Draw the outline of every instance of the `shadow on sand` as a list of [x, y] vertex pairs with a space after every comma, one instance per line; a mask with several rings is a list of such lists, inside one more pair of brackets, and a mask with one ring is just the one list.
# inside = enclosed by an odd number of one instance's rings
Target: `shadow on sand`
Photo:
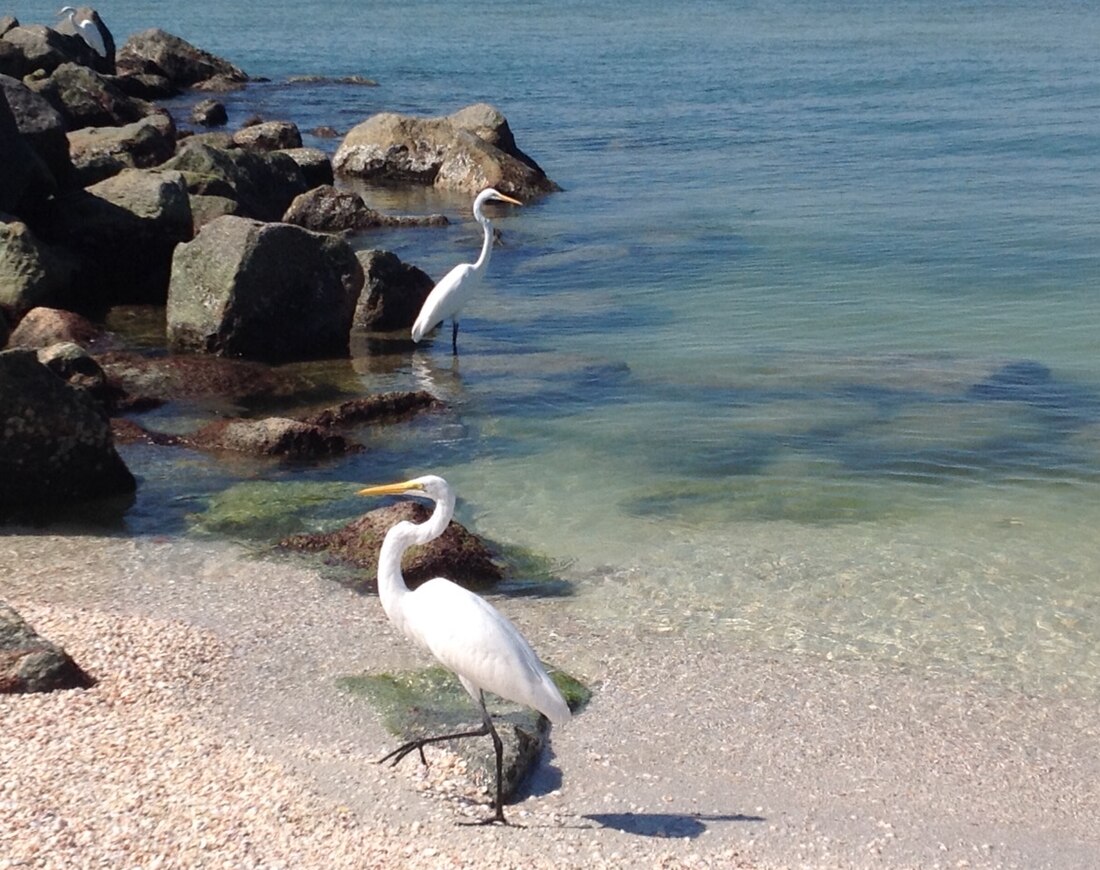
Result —
[[711, 814], [695, 813], [687, 814], [665, 813], [627, 813], [607, 813], [587, 814], [583, 816], [602, 827], [614, 829], [639, 836], [673, 838], [696, 838], [707, 830], [705, 822], [765, 822], [765, 817], [741, 814]]

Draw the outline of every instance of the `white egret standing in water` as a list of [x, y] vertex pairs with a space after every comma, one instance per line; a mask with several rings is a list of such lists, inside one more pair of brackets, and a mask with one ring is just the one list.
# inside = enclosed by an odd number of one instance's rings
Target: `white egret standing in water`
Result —
[[477, 195], [473, 203], [473, 215], [483, 228], [484, 238], [480, 255], [475, 263], [466, 263], [455, 266], [435, 285], [426, 300], [412, 328], [411, 334], [413, 342], [419, 342], [425, 334], [448, 317], [452, 319], [452, 352], [457, 355], [458, 315], [474, 289], [480, 284], [489, 263], [493, 244], [493, 234], [491, 222], [482, 212], [482, 206], [489, 201], [500, 201], [522, 206], [520, 201], [505, 195], [492, 188], [487, 188]]
[[442, 534], [452, 518], [455, 502], [454, 492], [443, 478], [429, 475], [398, 483], [361, 489], [360, 495], [404, 495], [428, 498], [436, 503], [430, 519], [420, 524], [402, 520], [387, 531], [381, 547], [378, 563], [378, 589], [381, 603], [390, 621], [408, 637], [430, 651], [443, 665], [453, 672], [480, 708], [484, 726], [476, 730], [410, 740], [380, 760], [397, 763], [415, 749], [425, 764], [423, 748], [426, 744], [457, 738], [491, 735], [496, 755], [496, 785], [495, 814], [484, 822], [504, 822], [502, 788], [503, 748], [485, 704], [484, 691], [538, 710], [555, 724], [570, 720], [571, 710], [524, 637], [510, 621], [483, 598], [444, 578], [433, 578], [412, 591], [406, 586], [401, 570], [402, 556], [409, 547], [429, 542]]
[[107, 57], [108, 51], [102, 34], [91, 16], [86, 17], [78, 21], [76, 19], [77, 11], [75, 7], [67, 6], [58, 11], [58, 17], [63, 17], [67, 15], [69, 23], [77, 30], [85, 42], [101, 57]]

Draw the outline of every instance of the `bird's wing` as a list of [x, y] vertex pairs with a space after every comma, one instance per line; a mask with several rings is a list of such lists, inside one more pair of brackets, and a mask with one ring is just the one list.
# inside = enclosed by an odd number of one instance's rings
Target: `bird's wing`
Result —
[[441, 663], [477, 687], [538, 710], [556, 723], [570, 719], [569, 708], [527, 641], [507, 618], [481, 597], [443, 578], [435, 578], [422, 585], [407, 596], [405, 603], [406, 626], [418, 641], [428, 648]]
[[465, 263], [454, 267], [434, 286], [424, 303], [412, 329], [413, 340], [417, 341], [438, 324], [450, 317], [454, 317], [464, 305], [471, 291], [477, 283], [479, 276], [473, 264]]
[[78, 26], [85, 41], [94, 51], [102, 57], [106, 57], [107, 51], [103, 37], [93, 19], [86, 18], [79, 22]]

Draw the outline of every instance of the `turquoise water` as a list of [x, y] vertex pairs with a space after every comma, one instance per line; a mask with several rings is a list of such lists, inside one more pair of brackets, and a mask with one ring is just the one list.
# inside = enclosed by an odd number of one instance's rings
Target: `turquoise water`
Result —
[[[450, 413], [385, 432], [361, 433], [373, 450], [334, 467], [238, 471], [238, 477], [372, 481], [434, 469], [452, 479], [464, 500], [463, 517], [483, 533], [558, 559], [592, 620], [631, 620], [641, 631], [710, 632], [744, 645], [816, 655], [892, 660], [909, 667], [978, 675], [995, 685], [1095, 695], [1100, 669], [1100, 292], [1100, 65], [1100, 16], [1081, 3], [657, 3], [295, 3], [199, 3], [131, 3], [105, 17], [117, 36], [159, 25], [272, 80], [229, 98], [233, 123], [254, 112], [344, 130], [378, 110], [441, 114], [484, 99], [505, 112], [520, 143], [565, 190], [497, 220], [504, 235], [484, 290], [465, 315], [458, 362], [443, 339], [413, 352], [352, 359], [342, 376], [366, 389], [426, 387], [450, 402]], [[373, 206], [398, 211], [445, 211], [457, 220], [446, 230], [393, 231], [367, 239], [438, 276], [478, 247], [463, 199], [427, 192], [366, 191]], [[235, 475], [196, 456], [187, 490], [139, 449], [126, 456], [146, 480], [128, 524], [136, 532], [162, 531]], [[286, 75], [369, 75], [380, 87], [285, 85]], [[14, 11], [25, 20], [48, 20], [52, 11], [25, 4]]]

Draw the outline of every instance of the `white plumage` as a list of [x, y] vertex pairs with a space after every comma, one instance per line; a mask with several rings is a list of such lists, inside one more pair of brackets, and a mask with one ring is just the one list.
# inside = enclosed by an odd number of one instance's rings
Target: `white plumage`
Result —
[[86, 43], [101, 57], [106, 57], [108, 53], [104, 39], [93, 18], [89, 16], [76, 21], [77, 10], [73, 7], [67, 6], [58, 11], [58, 17], [67, 16], [70, 24], [75, 28]]
[[445, 578], [433, 578], [412, 591], [406, 585], [400, 568], [403, 554], [410, 546], [427, 543], [442, 534], [453, 516], [455, 496], [447, 481], [431, 474], [404, 482], [360, 490], [362, 495], [409, 495], [429, 498], [436, 503], [431, 517], [423, 523], [399, 522], [386, 533], [378, 560], [378, 597], [389, 619], [402, 633], [431, 652], [445, 667], [454, 672], [482, 711], [483, 729], [410, 741], [381, 760], [393, 758], [395, 764], [414, 749], [421, 752], [424, 744], [457, 737], [491, 735], [496, 753], [497, 774], [495, 814], [489, 821], [505, 822], [502, 807], [502, 745], [486, 709], [483, 691], [538, 710], [555, 724], [571, 719], [569, 707], [525, 638], [509, 620], [484, 599]]
[[425, 301], [411, 331], [412, 340], [417, 343], [433, 328], [448, 318], [452, 319], [452, 351], [457, 355], [458, 315], [465, 306], [472, 292], [480, 285], [490, 260], [493, 242], [492, 224], [482, 211], [482, 205], [491, 200], [500, 201], [518, 205], [523, 203], [490, 187], [480, 192], [473, 202], [473, 215], [483, 228], [484, 236], [481, 252], [476, 262], [460, 264], [451, 269], [434, 287]]

